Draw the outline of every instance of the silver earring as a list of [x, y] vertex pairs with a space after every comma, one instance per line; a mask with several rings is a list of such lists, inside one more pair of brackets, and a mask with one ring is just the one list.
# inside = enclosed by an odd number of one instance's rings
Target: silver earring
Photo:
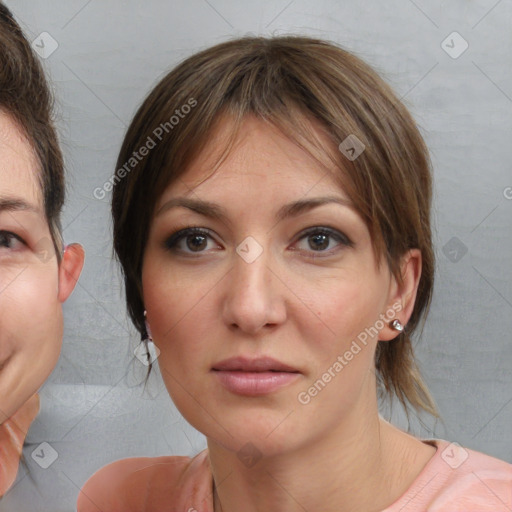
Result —
[[402, 323], [397, 319], [396, 319], [389, 323], [389, 325], [390, 327], [395, 330], [399, 332], [402, 332], [404, 329], [404, 327]]
[[145, 341], [151, 342], [153, 341], [151, 331], [148, 322], [146, 318], [147, 314], [146, 310], [144, 310], [145, 325], [146, 333], [142, 335], [142, 340]]

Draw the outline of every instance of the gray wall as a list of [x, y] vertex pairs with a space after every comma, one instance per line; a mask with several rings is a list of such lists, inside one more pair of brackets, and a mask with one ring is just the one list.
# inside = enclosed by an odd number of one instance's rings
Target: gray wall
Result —
[[[400, 1], [353, 0], [341, 1], [274, 0], [257, 2], [226, 0], [127, 1], [113, 0], [6, 0], [29, 36], [48, 53], [56, 43], [56, 51], [42, 59], [55, 86], [61, 136], [68, 170], [68, 199], [64, 214], [65, 242], [80, 241], [87, 250], [86, 264], [79, 285], [65, 307], [65, 339], [60, 363], [41, 392], [42, 412], [30, 431], [25, 453], [32, 480], [21, 469], [16, 485], [0, 503], [0, 511], [72, 511], [79, 488], [98, 467], [125, 456], [176, 454], [193, 455], [206, 446], [204, 437], [185, 423], [171, 403], [156, 371], [145, 392], [140, 384], [147, 369], [132, 355], [138, 340], [126, 317], [119, 272], [111, 257], [111, 229], [108, 198], [96, 200], [92, 191], [110, 177], [124, 132], [140, 101], [166, 70], [196, 51], [235, 35], [294, 32], [331, 39], [351, 49], [382, 73], [412, 110], [431, 149], [435, 175], [435, 237], [437, 258], [437, 287], [429, 320], [417, 349], [423, 372], [442, 413], [443, 423], [412, 421], [412, 432], [423, 437], [441, 437], [512, 462], [512, 168], [512, 30], [512, 3], [506, 0]], [[44, 442], [46, 464], [59, 457], [44, 470], [30, 456]], [[396, 423], [405, 425], [402, 416], [395, 412]]]

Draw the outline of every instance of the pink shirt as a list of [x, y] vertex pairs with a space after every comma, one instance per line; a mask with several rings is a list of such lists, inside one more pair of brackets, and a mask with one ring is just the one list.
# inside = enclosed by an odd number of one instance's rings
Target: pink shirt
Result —
[[[115, 462], [98, 471], [84, 486], [78, 500], [77, 512], [140, 512], [144, 511], [161, 512], [213, 512], [213, 480], [206, 449], [192, 458], [182, 456], [129, 459]], [[443, 440], [432, 440], [427, 442], [437, 446], [437, 451], [407, 491], [396, 501], [382, 512], [417, 512], [421, 511], [440, 512], [512, 512], [512, 465], [497, 459]], [[108, 477], [119, 474], [116, 465], [123, 468], [124, 480]], [[165, 496], [166, 509], [162, 510], [162, 496]], [[133, 464], [133, 473], [127, 466]]]

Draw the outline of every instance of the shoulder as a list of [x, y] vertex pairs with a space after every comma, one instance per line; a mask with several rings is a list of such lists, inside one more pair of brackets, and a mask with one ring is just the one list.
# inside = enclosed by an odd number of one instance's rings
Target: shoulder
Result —
[[[77, 512], [127, 512], [145, 510], [162, 510], [163, 503], [176, 507], [184, 500], [204, 499], [204, 495], [211, 489], [208, 485], [210, 475], [207, 451], [205, 450], [192, 458], [184, 456], [172, 456], [151, 458], [145, 457], [123, 459], [112, 463], [102, 468], [92, 475], [80, 491], [77, 503]], [[192, 488], [197, 496], [188, 489]]]
[[430, 512], [439, 512], [474, 511], [483, 512], [512, 510], [512, 465], [506, 462], [476, 451], [462, 447], [457, 444], [442, 440], [433, 440], [428, 442], [436, 446], [437, 452], [418, 477], [404, 496], [386, 511], [393, 512], [398, 509], [403, 512], [424, 509]]
[[466, 449], [455, 444], [444, 441], [441, 446], [441, 451], [437, 466], [440, 467], [446, 483], [434, 502], [435, 506], [434, 510], [444, 511], [456, 504], [461, 510], [471, 506], [470, 510], [489, 511], [512, 510], [512, 465], [504, 461], [474, 450]]

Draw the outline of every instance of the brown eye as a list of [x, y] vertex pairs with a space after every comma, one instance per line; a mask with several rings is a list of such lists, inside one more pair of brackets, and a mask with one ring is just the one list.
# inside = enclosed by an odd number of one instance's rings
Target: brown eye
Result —
[[[177, 252], [194, 253], [206, 252], [204, 250], [207, 246], [207, 240], [212, 238], [209, 230], [198, 228], [188, 228], [179, 231], [170, 236], [166, 241], [165, 244], [166, 249]], [[182, 241], [185, 241], [185, 247], [183, 247]]]
[[199, 251], [205, 248], [207, 244], [205, 242], [208, 238], [203, 235], [199, 235], [195, 234], [193, 235], [189, 235], [185, 238], [187, 247], [194, 251]]
[[312, 251], [319, 253], [325, 253], [329, 254], [336, 251], [338, 249], [330, 250], [326, 250], [331, 246], [333, 239], [338, 245], [352, 247], [353, 244], [346, 236], [339, 232], [330, 228], [322, 227], [315, 227], [304, 232], [299, 240], [307, 239], [308, 243], [308, 247], [300, 250]]
[[20, 237], [15, 234], [11, 232], [5, 231], [0, 231], [0, 248], [3, 248], [12, 250], [16, 249], [20, 245], [25, 243]]

